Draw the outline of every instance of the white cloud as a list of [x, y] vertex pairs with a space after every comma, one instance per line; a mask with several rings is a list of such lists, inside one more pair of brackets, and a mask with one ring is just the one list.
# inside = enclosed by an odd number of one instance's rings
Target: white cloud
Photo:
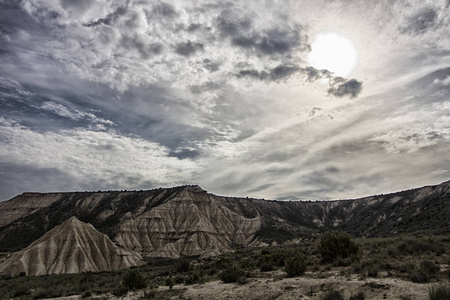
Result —
[[0, 157], [2, 162], [12, 162], [37, 169], [56, 168], [76, 179], [74, 188], [82, 186], [89, 186], [91, 181], [116, 186], [142, 186], [150, 182], [153, 186], [162, 185], [167, 186], [180, 184], [191, 178], [193, 172], [198, 170], [195, 162], [189, 159], [179, 159], [175, 157], [170, 157], [168, 149], [156, 143], [147, 141], [136, 137], [122, 136], [113, 131], [103, 132], [81, 129], [61, 130], [57, 132], [36, 132], [11, 120], [0, 118]]
[[107, 125], [109, 126], [116, 125], [112, 121], [97, 117], [97, 116], [91, 113], [81, 112], [78, 110], [71, 110], [67, 107], [59, 103], [51, 101], [45, 101], [40, 107], [40, 109], [50, 111], [62, 117], [65, 117], [75, 121], [85, 119], [97, 124], [102, 124], [103, 126]]

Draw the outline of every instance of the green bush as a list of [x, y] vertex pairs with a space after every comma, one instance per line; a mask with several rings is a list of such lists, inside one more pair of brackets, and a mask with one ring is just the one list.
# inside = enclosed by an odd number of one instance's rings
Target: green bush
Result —
[[322, 298], [322, 300], [344, 300], [343, 296], [342, 296], [341, 292], [340, 292], [336, 290], [329, 290]]
[[290, 277], [300, 276], [304, 274], [306, 270], [306, 263], [303, 257], [299, 256], [295, 256], [290, 258], [286, 259], [285, 264], [285, 270], [289, 278]]
[[125, 274], [125, 275], [122, 282], [123, 286], [129, 290], [136, 290], [145, 288], [146, 286], [145, 278], [138, 272], [138, 271], [134, 270]]
[[222, 272], [219, 277], [224, 283], [228, 283], [237, 282], [245, 278], [245, 271], [235, 266], [230, 266], [232, 267], [229, 267]]
[[430, 300], [446, 300], [450, 299], [450, 286], [448, 285], [438, 285], [440, 286], [435, 286], [430, 288], [428, 292]]
[[351, 238], [348, 234], [332, 232], [333, 233], [328, 233], [322, 236], [320, 243], [319, 250], [320, 253], [324, 262], [331, 262], [338, 258], [345, 258], [353, 256], [357, 256], [359, 253], [359, 247]]

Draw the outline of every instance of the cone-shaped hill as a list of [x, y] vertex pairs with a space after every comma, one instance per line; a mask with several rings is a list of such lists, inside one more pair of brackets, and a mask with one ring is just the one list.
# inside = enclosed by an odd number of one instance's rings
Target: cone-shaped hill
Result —
[[87, 271], [91, 271], [95, 272], [100, 271], [123, 269], [143, 264], [141, 256], [135, 252], [127, 250], [115, 245], [107, 236], [97, 231], [92, 225], [79, 221], [76, 217], [72, 217], [49, 231], [26, 248], [13, 254], [0, 264], [0, 274], [16, 276], [22, 273], [33, 276], [52, 274], [78, 273]]

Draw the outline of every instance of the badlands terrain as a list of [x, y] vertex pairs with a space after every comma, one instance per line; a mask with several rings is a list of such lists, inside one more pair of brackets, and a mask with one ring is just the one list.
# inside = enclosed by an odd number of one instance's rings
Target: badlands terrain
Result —
[[[0, 299], [42, 299], [55, 297], [123, 299], [243, 299], [440, 299], [429, 297], [434, 293], [448, 293], [450, 254], [450, 181], [439, 185], [352, 200], [326, 201], [276, 201], [246, 198], [221, 197], [208, 193], [198, 186], [185, 186], [145, 191], [112, 191], [57, 193], [26, 193], [0, 203]], [[324, 251], [328, 247], [333, 253]]]

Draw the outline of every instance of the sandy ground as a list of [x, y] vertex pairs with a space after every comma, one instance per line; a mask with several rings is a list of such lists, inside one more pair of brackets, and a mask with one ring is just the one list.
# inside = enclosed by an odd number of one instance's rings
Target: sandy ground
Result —
[[[196, 284], [188, 286], [182, 285], [176, 285], [172, 288], [179, 291], [178, 295], [161, 298], [174, 300], [229, 299], [262, 300], [294, 300], [319, 299], [330, 289], [340, 290], [344, 296], [344, 299], [349, 299], [351, 295], [355, 295], [360, 291], [364, 292], [366, 300], [377, 299], [401, 299], [401, 295], [412, 300], [428, 299], [428, 289], [438, 283], [420, 284], [400, 279], [380, 276], [376, 278], [361, 278], [354, 274], [350, 275], [341, 275], [337, 272], [331, 272], [319, 275], [318, 273], [308, 273], [301, 277], [285, 278], [285, 273], [281, 271], [275, 271], [266, 273], [260, 273], [257, 278], [249, 278], [247, 283], [242, 285], [236, 284], [225, 284], [220, 281], [213, 281], [202, 284]], [[94, 296], [86, 299], [99, 300], [135, 300], [143, 298], [143, 291], [129, 293], [122, 297], [115, 297], [110, 294]], [[57, 300], [79, 300], [75, 296], [59, 298]], [[168, 287], [160, 286], [158, 292], [168, 291]], [[160, 296], [154, 299], [161, 299]], [[166, 293], [172, 295], [176, 293]]]
[[348, 299], [351, 295], [355, 295], [362, 290], [365, 293], [366, 299], [400, 299], [400, 296], [410, 296], [411, 299], [427, 299], [429, 284], [417, 284], [407, 281], [391, 278], [372, 278], [359, 280], [356, 275], [348, 276], [336, 276], [334, 275], [327, 278], [314, 278], [306, 276], [294, 278], [272, 278], [250, 279], [248, 284], [243, 285], [231, 284], [224, 284], [219, 281], [210, 282], [202, 285], [197, 285], [189, 286], [183, 296], [177, 299], [231, 299], [264, 300], [275, 299], [279, 300], [296, 299], [319, 299], [324, 295], [327, 290], [334, 289], [340, 290], [344, 294], [344, 299]]

